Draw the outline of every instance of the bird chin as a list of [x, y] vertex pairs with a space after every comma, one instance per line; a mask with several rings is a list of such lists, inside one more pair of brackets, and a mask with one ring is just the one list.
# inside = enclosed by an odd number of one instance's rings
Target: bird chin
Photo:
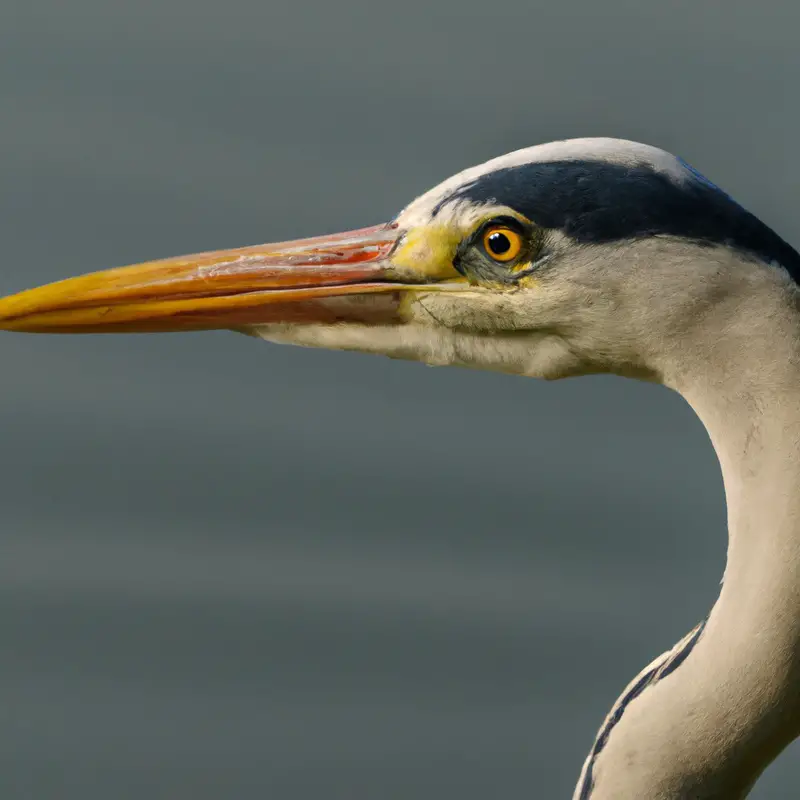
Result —
[[350, 323], [320, 324], [271, 324], [251, 326], [243, 332], [273, 343], [383, 355], [391, 358], [421, 362], [431, 366], [457, 366], [551, 380], [581, 374], [584, 370], [574, 354], [560, 337], [541, 332], [498, 334], [459, 331], [439, 325], [414, 321], [405, 323], [378, 326]]

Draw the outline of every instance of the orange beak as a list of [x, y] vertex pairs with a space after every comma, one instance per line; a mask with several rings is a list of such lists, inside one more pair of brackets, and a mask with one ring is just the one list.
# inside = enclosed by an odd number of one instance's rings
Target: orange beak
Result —
[[253, 325], [272, 323], [348, 321], [379, 324], [397, 321], [402, 290], [412, 288], [394, 276], [388, 258], [400, 235], [395, 225], [386, 224], [323, 237], [203, 253], [113, 269], [64, 280], [0, 299], [0, 330], [53, 333], [156, 332], [246, 328]]

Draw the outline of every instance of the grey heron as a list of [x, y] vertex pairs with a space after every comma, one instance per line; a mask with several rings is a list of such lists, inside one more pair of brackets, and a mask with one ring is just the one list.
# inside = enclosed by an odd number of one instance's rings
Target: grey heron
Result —
[[628, 685], [601, 727], [583, 767], [574, 796], [576, 800], [673, 800], [679, 798], [738, 798], [746, 796], [764, 769], [800, 732], [800, 253], [683, 160], [651, 146], [615, 139], [575, 139], [522, 149], [458, 173], [413, 201], [389, 223], [330, 236], [211, 252], [103, 271], [28, 290], [0, 300], [0, 329], [25, 332], [150, 332], [232, 328], [274, 342], [375, 353], [439, 365], [458, 365], [548, 379], [603, 372], [658, 382], [682, 394], [704, 423], [720, 462], [727, 500], [729, 545], [722, 589], [707, 618], [669, 651], [659, 656]]

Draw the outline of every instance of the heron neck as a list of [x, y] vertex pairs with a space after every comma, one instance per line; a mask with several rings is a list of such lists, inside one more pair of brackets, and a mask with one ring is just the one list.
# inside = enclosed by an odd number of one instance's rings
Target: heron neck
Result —
[[721, 365], [716, 376], [708, 373], [683, 389], [683, 394], [705, 425], [720, 462], [727, 504], [728, 550], [722, 588], [685, 677], [687, 706], [691, 703], [705, 716], [707, 782], [720, 786], [720, 796], [744, 796], [763, 770], [800, 732], [800, 349], [797, 320], [792, 315], [784, 327], [775, 319], [773, 335], [756, 337], [737, 344], [738, 356]]
[[601, 751], [593, 753], [590, 800], [625, 800], [629, 798], [744, 797], [765, 767], [800, 733], [800, 324], [794, 311], [780, 303], [748, 332], [740, 325], [726, 328], [733, 333], [709, 351], [706, 341], [683, 343], [701, 356], [693, 368], [687, 355], [667, 382], [685, 397], [705, 425], [721, 464], [728, 510], [729, 546], [722, 590], [701, 634], [693, 641], [686, 640], [651, 666], [658, 668], [644, 691], [631, 695], [631, 686], [615, 709], [618, 717]]

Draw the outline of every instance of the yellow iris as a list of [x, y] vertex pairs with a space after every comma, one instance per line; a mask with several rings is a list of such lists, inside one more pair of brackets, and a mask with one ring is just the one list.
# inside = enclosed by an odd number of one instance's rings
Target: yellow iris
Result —
[[523, 240], [519, 233], [509, 227], [498, 225], [493, 225], [486, 229], [482, 237], [483, 248], [490, 257], [499, 262], [509, 262], [515, 259], [522, 250]]

